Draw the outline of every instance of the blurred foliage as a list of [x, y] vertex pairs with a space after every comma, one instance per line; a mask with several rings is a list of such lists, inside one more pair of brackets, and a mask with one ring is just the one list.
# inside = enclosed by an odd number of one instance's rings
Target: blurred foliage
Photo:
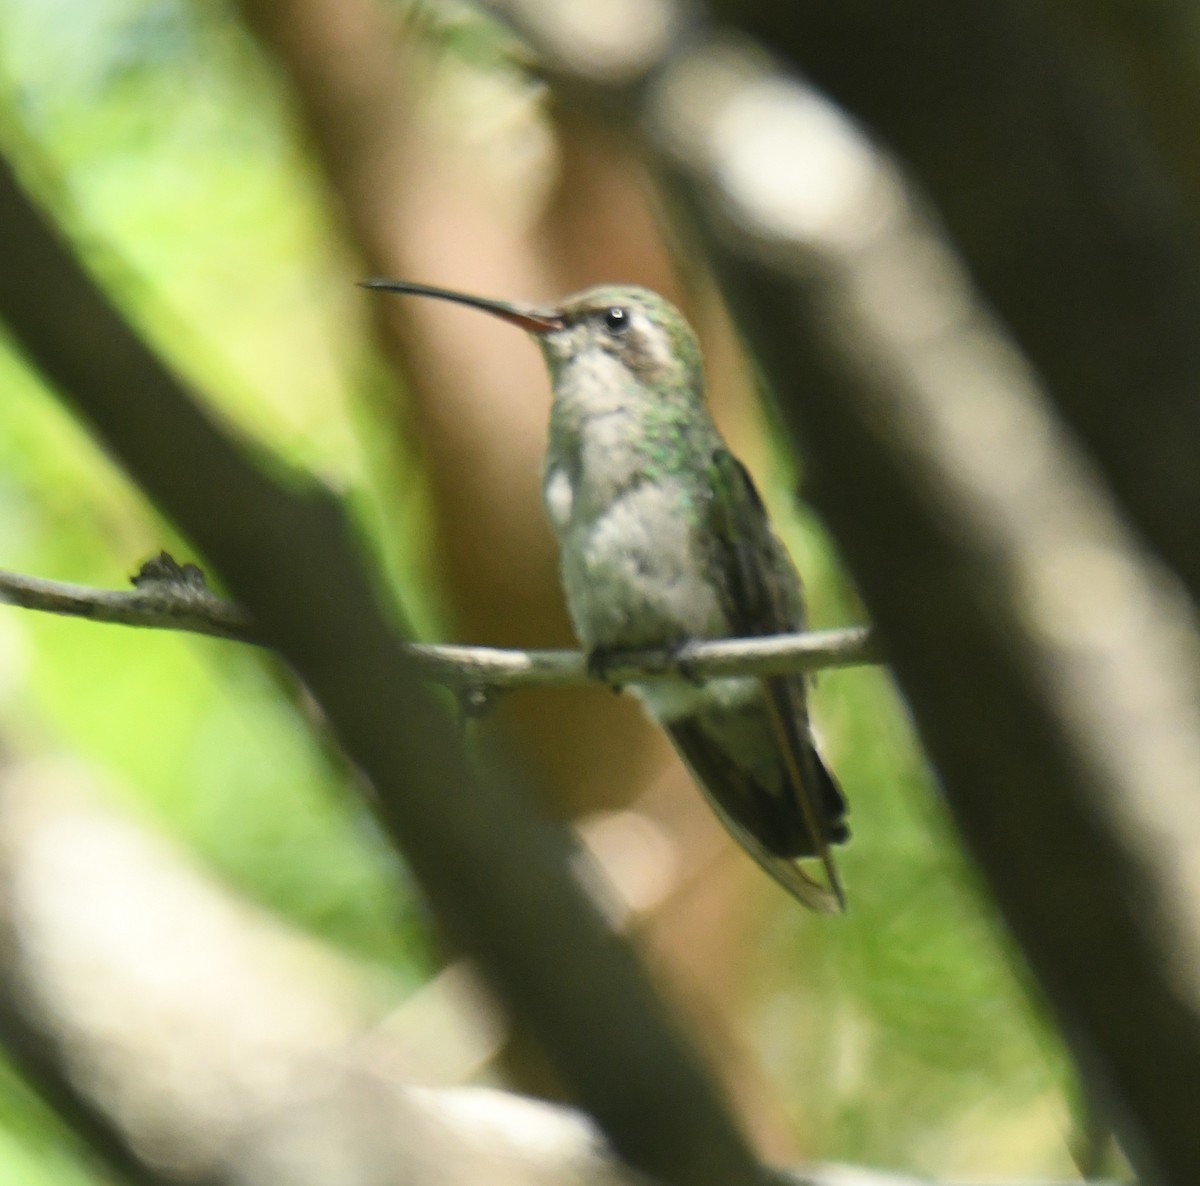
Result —
[[[371, 454], [389, 434], [366, 431], [382, 376], [363, 339], [353, 272], [325, 215], [323, 193], [287, 121], [271, 75], [230, 14], [219, 7], [166, 0], [0, 0], [0, 133], [133, 320], [232, 420], [290, 460], [352, 490], [366, 531], [420, 623], [437, 617], [420, 599], [421, 490], [390, 457]], [[1064, 1062], [1056, 1038], [1032, 1016], [993, 921], [963, 862], [886, 674], [851, 670], [822, 677], [815, 709], [853, 805], [854, 842], [843, 858], [853, 909], [843, 921], [813, 919], [771, 894], [760, 963], [747, 971], [747, 1023], [812, 1155], [939, 1173], [1053, 1173], [1065, 1170]], [[0, 614], [0, 700], [6, 744], [29, 750], [63, 748], [87, 756], [128, 805], [177, 837], [234, 887], [370, 963], [391, 968], [400, 987], [420, 982], [431, 966], [430, 941], [402, 870], [344, 785], [348, 774], [313, 738], [288, 675], [235, 645], [99, 627], [13, 611]], [[188, 551], [9, 350], [0, 350], [0, 564], [39, 575], [116, 587], [157, 548]], [[8, 1077], [0, 1077], [0, 1181], [63, 1185], [89, 1179]], [[803, 516], [789, 528], [819, 626], [862, 618], [819, 529]], [[476, 61], [489, 55], [466, 33], [448, 42]]]

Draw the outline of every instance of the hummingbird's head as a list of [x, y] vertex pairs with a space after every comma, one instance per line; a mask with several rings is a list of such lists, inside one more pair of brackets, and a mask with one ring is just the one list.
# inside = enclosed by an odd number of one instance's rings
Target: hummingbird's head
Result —
[[572, 365], [603, 358], [608, 367], [624, 373], [639, 386], [657, 391], [688, 390], [698, 393], [703, 390], [702, 358], [695, 335], [681, 313], [669, 301], [652, 291], [638, 286], [602, 285], [571, 296], [556, 310], [561, 324], [536, 334], [554, 378]]
[[704, 389], [701, 356], [695, 335], [680, 312], [664, 298], [649, 289], [631, 285], [602, 285], [574, 294], [557, 307], [538, 307], [490, 299], [403, 281], [368, 280], [363, 287], [447, 300], [481, 309], [526, 330], [539, 341], [556, 387], [572, 373], [581, 372], [601, 377], [609, 390], [694, 393], [698, 399]]

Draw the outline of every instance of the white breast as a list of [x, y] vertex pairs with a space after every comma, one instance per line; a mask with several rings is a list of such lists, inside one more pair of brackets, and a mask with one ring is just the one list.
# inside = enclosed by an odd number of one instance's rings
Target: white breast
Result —
[[625, 493], [591, 521], [577, 512], [565, 530], [559, 530], [563, 582], [571, 615], [581, 639], [589, 646], [630, 647], [666, 645], [688, 638], [719, 635], [724, 632], [724, 616], [716, 591], [706, 577], [706, 561], [677, 488], [644, 482]]

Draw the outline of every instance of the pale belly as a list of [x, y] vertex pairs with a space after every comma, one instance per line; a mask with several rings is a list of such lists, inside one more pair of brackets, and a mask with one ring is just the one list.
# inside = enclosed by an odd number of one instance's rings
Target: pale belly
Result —
[[631, 648], [670, 645], [694, 637], [718, 637], [726, 633], [726, 622], [717, 593], [705, 574], [706, 556], [679, 500], [668, 497], [661, 488], [646, 483], [627, 492], [594, 521], [584, 522], [575, 515], [560, 534], [560, 565], [569, 612], [581, 641], [589, 648]]
[[[586, 524], [569, 517], [559, 533], [561, 573], [569, 611], [578, 637], [588, 650], [599, 648], [617, 650], [671, 646], [689, 639], [723, 637], [729, 632], [717, 591], [705, 577], [706, 557], [683, 508], [658, 488], [646, 485], [627, 492], [598, 519]], [[658, 719], [671, 721], [717, 703], [743, 703], [755, 692], [755, 681], [730, 679], [700, 683], [684, 680], [656, 681], [629, 687]], [[555, 495], [551, 485], [547, 488], [548, 507]]]

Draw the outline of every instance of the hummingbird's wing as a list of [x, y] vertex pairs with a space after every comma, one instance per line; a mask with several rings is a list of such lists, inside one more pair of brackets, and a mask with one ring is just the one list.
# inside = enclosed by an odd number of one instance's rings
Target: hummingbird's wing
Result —
[[[844, 909], [844, 896], [829, 844], [845, 839], [845, 801], [815, 748], [809, 731], [804, 680], [802, 676], [778, 676], [762, 679], [764, 700], [779, 750], [784, 795], [753, 783], [745, 772], [737, 770], [703, 730], [684, 726], [673, 735], [724, 823], [755, 859], [804, 904], [823, 911]], [[708, 532], [721, 582], [725, 610], [735, 635], [750, 636], [791, 632], [804, 626], [799, 580], [784, 547], [772, 531], [764, 505], [747, 471], [726, 448], [718, 448], [712, 458]], [[816, 856], [825, 868], [827, 886], [815, 881], [796, 862], [803, 856]], [[733, 796], [728, 803], [716, 802], [722, 792]]]

